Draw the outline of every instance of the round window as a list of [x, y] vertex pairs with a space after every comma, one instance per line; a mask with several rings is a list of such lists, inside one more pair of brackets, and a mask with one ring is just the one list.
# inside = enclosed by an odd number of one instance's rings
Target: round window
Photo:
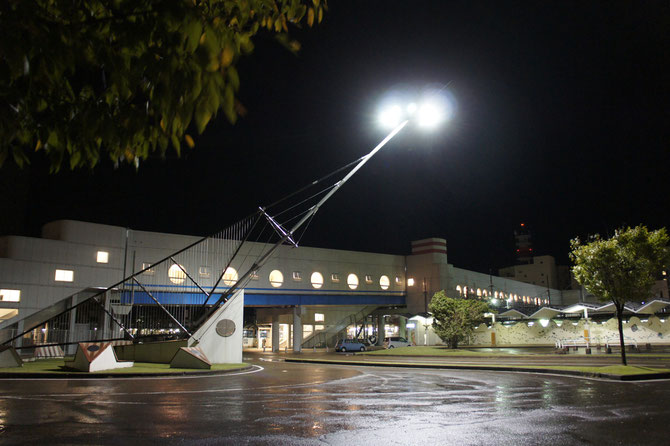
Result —
[[226, 285], [230, 286], [236, 283], [238, 279], [238, 275], [237, 271], [233, 268], [232, 267], [228, 267], [225, 271], [223, 275], [223, 283]]
[[318, 289], [322, 287], [324, 282], [324, 279], [321, 273], [317, 272], [313, 272], [311, 276], [311, 283], [313, 287], [314, 288]]
[[380, 278], [379, 283], [382, 290], [386, 290], [389, 288], [390, 284], [390, 280], [388, 276], [384, 275], [383, 274]]
[[180, 284], [184, 283], [186, 276], [183, 270], [177, 264], [173, 264], [168, 271], [168, 276], [170, 281], [175, 284]]
[[353, 290], [357, 288], [359, 284], [359, 280], [357, 276], [352, 273], [348, 275], [347, 279], [347, 283], [349, 287], [349, 288]]
[[269, 280], [272, 287], [278, 287], [282, 286], [283, 282], [283, 274], [278, 270], [274, 270], [270, 273], [269, 278]]

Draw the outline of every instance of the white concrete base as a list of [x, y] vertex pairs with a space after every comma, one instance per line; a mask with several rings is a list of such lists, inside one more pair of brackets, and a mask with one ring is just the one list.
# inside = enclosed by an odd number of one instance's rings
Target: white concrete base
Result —
[[13, 347], [9, 346], [0, 346], [0, 368], [20, 367], [24, 364], [22, 360]]
[[86, 372], [94, 372], [122, 368], [133, 367], [134, 361], [119, 361], [117, 358], [111, 343], [92, 343], [79, 343], [74, 361], [66, 361], [65, 365], [70, 368]]
[[[242, 363], [243, 335], [243, 324], [244, 290], [239, 290], [206, 321], [193, 335], [188, 341], [188, 347], [199, 347], [204, 353], [212, 364], [225, 363]], [[230, 320], [234, 325], [234, 329], [229, 336], [223, 336], [217, 332], [216, 328], [218, 323], [225, 324], [222, 320]], [[228, 326], [233, 327], [229, 321]]]
[[211, 363], [201, 349], [197, 347], [181, 347], [176, 353], [170, 363], [170, 368], [202, 369], [211, 369]]

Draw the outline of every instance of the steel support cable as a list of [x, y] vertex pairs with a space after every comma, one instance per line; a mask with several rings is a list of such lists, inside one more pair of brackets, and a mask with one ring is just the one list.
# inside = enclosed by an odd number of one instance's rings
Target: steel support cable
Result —
[[334, 184], [310, 196], [291, 206], [286, 209], [275, 214], [274, 217], [276, 218], [285, 213], [299, 206], [308, 201], [313, 199], [335, 187], [338, 183], [334, 183]]
[[303, 228], [301, 233], [296, 242], [296, 244], [299, 244], [306, 231], [310, 224], [316, 214], [315, 213], [310, 216], [310, 217]]
[[365, 155], [351, 162], [346, 165], [339, 168], [312, 182], [272, 203], [262, 207], [266, 210], [306, 190], [312, 187], [330, 177], [354, 165], [364, 159], [368, 155]]
[[311, 212], [313, 207], [311, 207], [293, 216], [288, 218], [281, 223], [282, 226], [288, 225], [290, 222], [294, 221], [299, 218], [310, 212]]

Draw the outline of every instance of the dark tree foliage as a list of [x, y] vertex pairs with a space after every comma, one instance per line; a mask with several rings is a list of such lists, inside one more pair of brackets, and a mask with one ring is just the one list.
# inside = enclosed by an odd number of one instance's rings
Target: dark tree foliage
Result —
[[326, 5], [325, 0], [7, 0], [0, 3], [0, 27], [3, 35], [0, 41], [0, 166], [9, 158], [20, 166], [28, 162], [31, 151], [45, 151], [54, 172], [64, 164], [72, 168], [95, 165], [103, 157], [137, 164], [151, 153], [165, 154], [170, 146], [179, 154], [183, 146], [194, 147], [194, 140], [187, 132], [192, 123], [200, 134], [220, 109], [234, 123], [240, 109], [235, 97], [241, 83], [235, 66], [239, 57], [253, 51], [253, 37], [262, 32], [270, 33], [292, 51], [299, 50], [299, 44], [288, 37], [289, 27], [321, 22]]

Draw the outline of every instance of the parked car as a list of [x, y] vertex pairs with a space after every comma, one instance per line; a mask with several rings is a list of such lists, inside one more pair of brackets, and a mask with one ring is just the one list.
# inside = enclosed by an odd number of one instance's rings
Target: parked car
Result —
[[402, 337], [388, 337], [384, 339], [384, 347], [388, 349], [399, 347], [409, 347], [413, 346], [413, 343]]
[[342, 340], [339, 340], [336, 345], [334, 349], [338, 352], [357, 351], [361, 351], [361, 352], [366, 350], [366, 346], [364, 341], [356, 339], [346, 339]]

